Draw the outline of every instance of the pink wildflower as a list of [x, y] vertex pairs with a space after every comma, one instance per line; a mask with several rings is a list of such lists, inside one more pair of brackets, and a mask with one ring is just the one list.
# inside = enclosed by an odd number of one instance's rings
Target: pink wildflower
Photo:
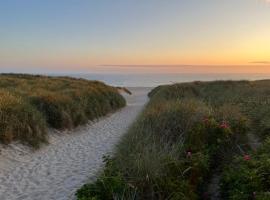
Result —
[[191, 157], [192, 156], [192, 152], [190, 151], [187, 152], [187, 157]]
[[249, 161], [251, 158], [249, 155], [244, 155], [244, 160]]
[[224, 129], [228, 129], [229, 128], [229, 124], [227, 122], [223, 121], [220, 125], [220, 128]]
[[203, 120], [204, 123], [207, 124], [209, 123], [209, 118], [207, 117], [206, 116]]

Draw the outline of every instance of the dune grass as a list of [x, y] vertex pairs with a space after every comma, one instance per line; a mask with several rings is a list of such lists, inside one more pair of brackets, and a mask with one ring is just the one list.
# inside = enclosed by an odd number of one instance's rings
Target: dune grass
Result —
[[[248, 158], [249, 147], [247, 133], [251, 132], [264, 140], [269, 134], [270, 104], [269, 100], [270, 94], [270, 80], [249, 82], [245, 81], [224, 81], [184, 83], [157, 87], [149, 93], [150, 101], [140, 116], [117, 147], [115, 156], [105, 159], [106, 166], [96, 182], [84, 185], [77, 193], [77, 198], [81, 200], [140, 199], [163, 199], [184, 200], [207, 199], [207, 182], [214, 169], [226, 167], [232, 169], [230, 164], [235, 156], [242, 158]], [[246, 199], [228, 195], [231, 191], [224, 185], [230, 185], [234, 180], [230, 181], [229, 177], [233, 178], [234, 174], [226, 173], [223, 185], [223, 194], [226, 199]], [[265, 188], [270, 185], [261, 185], [265, 177], [261, 177], [260, 187]], [[237, 180], [234, 188], [241, 188], [241, 184], [237, 186]], [[260, 162], [267, 162], [264, 157]], [[253, 165], [254, 170], [259, 165]], [[263, 190], [260, 195], [265, 195]]]
[[116, 88], [109, 86], [97, 81], [89, 81], [81, 79], [77, 79], [66, 77], [58, 77], [38, 76], [22, 74], [0, 74], [0, 142], [7, 144], [15, 140], [36, 147], [47, 141], [47, 128], [50, 127], [58, 129], [69, 129], [85, 123], [89, 120], [92, 120], [105, 115], [118, 109], [125, 105], [125, 100], [118, 92]]

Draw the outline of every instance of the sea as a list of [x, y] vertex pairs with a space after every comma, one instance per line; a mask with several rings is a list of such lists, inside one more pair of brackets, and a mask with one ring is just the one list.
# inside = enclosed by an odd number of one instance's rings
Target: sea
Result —
[[70, 74], [57, 74], [58, 75], [71, 76], [71, 77], [88, 79], [89, 80], [97, 80], [113, 86], [136, 87], [155, 87], [159, 85], [178, 83], [186, 82], [199, 81], [203, 81], [226, 80], [255, 80], [270, 79], [270, 73], [261, 73], [257, 74], [251, 73], [226, 73], [228, 74], [221, 73], [215, 74], [217, 73], [206, 73], [202, 74], [190, 73], [150, 73], [145, 74], [141, 73], [109, 73], [72, 73]]

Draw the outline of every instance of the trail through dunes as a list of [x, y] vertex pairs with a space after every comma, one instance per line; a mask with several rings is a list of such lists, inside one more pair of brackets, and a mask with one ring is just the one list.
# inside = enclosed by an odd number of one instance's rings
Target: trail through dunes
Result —
[[147, 88], [129, 88], [133, 94], [131, 96], [125, 95], [127, 102], [127, 106], [119, 111], [97, 121], [72, 131], [60, 132], [51, 131], [49, 140], [50, 144], [32, 153], [27, 147], [17, 144], [13, 144], [6, 147], [0, 146], [0, 200], [61, 200], [74, 199], [74, 192], [90, 179], [94, 179], [99, 171], [103, 167], [102, 156], [113, 152], [113, 148], [134, 120], [147, 101], [147, 93], [151, 89]]

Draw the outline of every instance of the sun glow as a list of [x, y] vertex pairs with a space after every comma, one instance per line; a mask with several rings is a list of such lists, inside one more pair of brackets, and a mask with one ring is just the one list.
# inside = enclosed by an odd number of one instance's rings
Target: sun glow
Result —
[[[228, 65], [247, 66], [250, 71], [258, 71], [268, 70], [267, 66], [270, 62], [270, 13], [269, 6], [263, 5], [266, 0], [230, 0], [222, 2], [206, 0], [202, 3], [195, 4], [191, 1], [178, 1], [174, 3], [160, 2], [149, 0], [149, 2], [129, 3], [124, 4], [119, 1], [115, 3], [83, 3], [76, 6], [70, 3], [58, 3], [53, 6], [59, 7], [59, 12], [52, 11], [47, 7], [52, 5], [48, 2], [32, 4], [28, 3], [22, 4], [18, 1], [18, 11], [14, 12], [14, 4], [6, 3], [6, 7], [0, 8], [0, 25], [4, 28], [0, 37], [0, 69], [13, 67], [19, 69], [26, 67], [53, 70], [91, 70], [101, 65], [172, 65], [221, 66]], [[233, 72], [246, 71], [246, 68], [230, 68]], [[219, 67], [206, 70], [221, 71]], [[260, 68], [255, 67], [251, 70], [254, 65], [260, 65]], [[28, 11], [27, 16], [22, 10]], [[195, 72], [202, 71], [196, 68]]]

